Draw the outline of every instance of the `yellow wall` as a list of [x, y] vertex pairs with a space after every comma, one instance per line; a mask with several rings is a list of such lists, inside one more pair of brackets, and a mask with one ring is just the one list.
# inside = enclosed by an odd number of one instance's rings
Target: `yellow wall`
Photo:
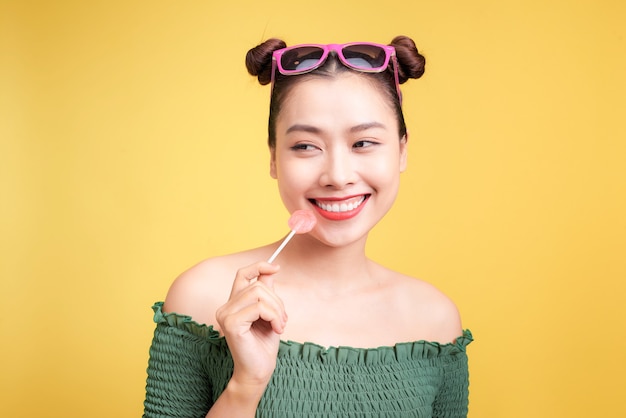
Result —
[[269, 176], [265, 138], [268, 88], [260, 87], [245, 71], [242, 60], [248, 48], [272, 35], [290, 42], [390, 41], [398, 33], [412, 36], [429, 59], [424, 79], [405, 85], [405, 105], [410, 131], [410, 163], [396, 207], [372, 234], [369, 253], [385, 264], [433, 282], [456, 300], [477, 341], [470, 346], [471, 418], [590, 417], [626, 415], [623, 394], [626, 371], [626, 326], [622, 310], [626, 294], [626, 126], [626, 3], [617, 0], [443, 1], [382, 2], [378, 1], [254, 2], [205, 0], [77, 1], [4, 1], [0, 7], [0, 330], [0, 417], [135, 417], [141, 415], [148, 348], [152, 331], [150, 304], [163, 298], [173, 277], [202, 258], [266, 243], [286, 233], [286, 215]]

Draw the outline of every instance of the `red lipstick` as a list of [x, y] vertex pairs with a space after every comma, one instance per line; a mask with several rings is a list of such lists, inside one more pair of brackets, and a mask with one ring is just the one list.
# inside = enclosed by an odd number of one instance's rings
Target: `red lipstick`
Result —
[[341, 198], [311, 199], [314, 209], [324, 218], [335, 221], [347, 220], [357, 216], [364, 207], [370, 195], [361, 195], [362, 199], [356, 208], [350, 210], [340, 211], [335, 211], [327, 210], [321, 207], [320, 204], [327, 207], [331, 205], [336, 205], [351, 199], [357, 196], [353, 196]]

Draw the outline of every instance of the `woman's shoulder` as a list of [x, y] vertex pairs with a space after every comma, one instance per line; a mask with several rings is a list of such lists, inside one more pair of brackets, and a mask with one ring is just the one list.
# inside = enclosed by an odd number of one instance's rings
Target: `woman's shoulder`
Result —
[[209, 258], [194, 265], [179, 275], [173, 282], [168, 291], [162, 311], [190, 316], [193, 320], [201, 324], [215, 325], [215, 311], [228, 300], [234, 278], [239, 269], [258, 261], [268, 252], [266, 248], [257, 248], [251, 250]]
[[433, 284], [421, 279], [394, 272], [392, 272], [393, 280], [393, 296], [394, 302], [402, 312], [404, 326], [420, 333], [420, 339], [445, 343], [453, 341], [458, 337], [462, 335], [463, 331], [459, 310], [453, 300]]

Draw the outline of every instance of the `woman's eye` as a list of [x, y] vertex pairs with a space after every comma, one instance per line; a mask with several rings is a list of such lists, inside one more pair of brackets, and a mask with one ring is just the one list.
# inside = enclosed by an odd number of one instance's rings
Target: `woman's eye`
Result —
[[303, 143], [301, 144], [297, 144], [291, 147], [292, 150], [299, 151], [308, 151], [313, 150], [316, 148], [314, 146], [310, 144]]
[[376, 145], [376, 142], [366, 140], [362, 140], [354, 143], [353, 147], [356, 148], [364, 148]]

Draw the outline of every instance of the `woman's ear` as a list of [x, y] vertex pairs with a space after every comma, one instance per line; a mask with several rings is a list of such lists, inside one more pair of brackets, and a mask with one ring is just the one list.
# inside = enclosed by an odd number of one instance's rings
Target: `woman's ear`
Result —
[[270, 175], [273, 179], [277, 179], [276, 160], [276, 151], [274, 147], [269, 147], [270, 153]]
[[407, 148], [408, 136], [408, 132], [401, 138], [400, 143], [400, 163], [399, 161], [400, 172], [404, 172], [406, 170], [407, 164], [407, 153], [408, 155]]

